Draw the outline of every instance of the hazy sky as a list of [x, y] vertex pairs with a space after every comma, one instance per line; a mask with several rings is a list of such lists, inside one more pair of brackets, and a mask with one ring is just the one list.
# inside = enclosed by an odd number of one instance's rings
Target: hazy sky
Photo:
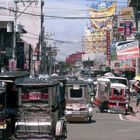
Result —
[[[89, 21], [89, 19], [67, 19], [64, 17], [86, 17], [90, 16], [88, 14], [89, 7], [94, 3], [94, 4], [99, 2], [100, 1], [104, 1], [102, 0], [57, 0], [44, 0], [45, 2], [44, 10], [44, 14], [48, 16], [56, 16], [51, 18], [45, 17], [44, 23], [46, 32], [50, 35], [50, 38], [57, 40], [56, 42], [56, 46], [59, 49], [57, 58], [58, 60], [62, 60], [66, 58], [66, 56], [77, 51], [82, 51], [83, 46], [82, 45], [82, 37], [84, 36], [85, 28]], [[127, 0], [119, 0], [117, 1], [118, 5], [118, 8], [120, 8], [127, 5]], [[55, 45], [53, 42], [53, 41], [48, 42], [53, 46]], [[58, 18], [56, 17], [61, 17], [60, 16], [65, 18]], [[58, 42], [60, 41], [65, 41], [63, 42]]]

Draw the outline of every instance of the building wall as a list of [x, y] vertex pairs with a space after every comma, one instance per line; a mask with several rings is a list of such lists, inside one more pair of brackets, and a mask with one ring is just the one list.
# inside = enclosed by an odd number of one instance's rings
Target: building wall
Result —
[[[20, 2], [16, 5], [18, 6], [18, 11], [21, 11], [17, 12], [18, 17], [17, 18], [17, 24], [21, 24], [27, 32], [27, 33], [22, 35], [22, 39], [28, 44], [31, 44], [33, 49], [35, 48], [37, 43], [38, 43], [39, 39], [39, 35], [41, 28], [41, 17], [36, 15], [41, 15], [41, 0], [38, 0], [38, 2], [33, 2], [31, 5], [29, 2], [23, 3], [24, 2]], [[0, 21], [7, 21], [14, 21], [14, 12], [13, 12], [8, 9], [14, 10], [14, 5], [15, 7], [13, 0], [1, 0], [0, 2], [0, 6], [5, 8], [7, 9], [0, 9]], [[7, 25], [8, 24], [5, 24], [5, 29]], [[28, 8], [25, 11], [24, 11], [25, 8]], [[22, 12], [23, 10], [24, 12], [21, 14], [20, 12]], [[2, 26], [0, 22], [0, 27]], [[28, 14], [23, 14], [26, 13]], [[31, 15], [32, 14], [34, 15]]]

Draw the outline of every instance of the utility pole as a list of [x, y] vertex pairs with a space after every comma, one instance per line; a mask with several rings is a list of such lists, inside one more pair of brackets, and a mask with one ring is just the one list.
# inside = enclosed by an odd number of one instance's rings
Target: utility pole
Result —
[[13, 33], [13, 45], [12, 54], [12, 58], [15, 64], [16, 62], [16, 52], [17, 38], [17, 32], [16, 34], [17, 30], [17, 18], [22, 14], [21, 12], [18, 16], [17, 13], [18, 13], [17, 9], [18, 11], [18, 6], [17, 6], [19, 2], [24, 3], [25, 2], [29, 2], [27, 3], [31, 4], [38, 1], [39, 0], [14, 0], [14, 6], [15, 4], [14, 13], [14, 25], [13, 30], [14, 28]]
[[41, 14], [40, 18], [41, 22], [40, 27], [40, 33], [39, 38], [38, 49], [37, 60], [41, 62], [40, 69], [42, 71], [44, 71], [44, 66], [43, 68], [44, 65], [44, 61], [46, 61], [42, 58], [44, 58], [43, 53], [44, 53], [43, 50], [44, 52], [44, 47], [46, 47], [44, 43], [44, 29], [43, 25], [44, 21], [44, 16], [43, 12], [44, 0], [41, 0]]
[[15, 61], [16, 58], [15, 53], [17, 41], [16, 38], [16, 33], [17, 19], [17, 3], [19, 3], [15, 0], [14, 3], [15, 3], [15, 7], [14, 18], [14, 25], [13, 38], [13, 44], [12, 57]]

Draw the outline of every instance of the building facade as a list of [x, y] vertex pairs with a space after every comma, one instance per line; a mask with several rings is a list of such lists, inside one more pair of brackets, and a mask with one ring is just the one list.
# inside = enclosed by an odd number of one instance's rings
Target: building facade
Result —
[[[42, 31], [42, 18], [41, 13], [42, 15], [42, 9], [43, 1], [41, 0], [24, 0], [24, 2], [21, 0], [1, 0], [0, 3], [0, 4], [2, 8], [0, 10], [0, 31], [1, 29], [0, 36], [0, 52], [3, 56], [1, 59], [0, 63], [1, 67], [5, 66], [5, 65], [9, 66], [8, 61], [13, 58], [13, 53], [16, 55], [17, 59], [22, 56], [17, 56], [17, 53], [21, 54], [21, 52], [19, 53], [16, 48], [15, 52], [13, 52], [14, 43], [14, 35], [15, 37], [14, 30], [16, 33], [16, 47], [19, 46], [22, 48], [22, 53], [24, 53], [26, 59], [28, 60], [29, 58], [29, 47], [30, 45], [34, 53], [34, 51], [37, 46], [38, 43], [40, 43], [40, 35]], [[16, 24], [15, 22], [16, 20]]]

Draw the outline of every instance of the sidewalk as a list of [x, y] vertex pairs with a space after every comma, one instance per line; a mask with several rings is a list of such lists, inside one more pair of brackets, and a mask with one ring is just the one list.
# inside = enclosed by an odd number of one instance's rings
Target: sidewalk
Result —
[[131, 97], [130, 106], [133, 107], [134, 114], [132, 113], [127, 113], [129, 114], [124, 117], [128, 120], [135, 121], [140, 121], [140, 103], [138, 107], [136, 107], [136, 97], [133, 97], [132, 99]]

